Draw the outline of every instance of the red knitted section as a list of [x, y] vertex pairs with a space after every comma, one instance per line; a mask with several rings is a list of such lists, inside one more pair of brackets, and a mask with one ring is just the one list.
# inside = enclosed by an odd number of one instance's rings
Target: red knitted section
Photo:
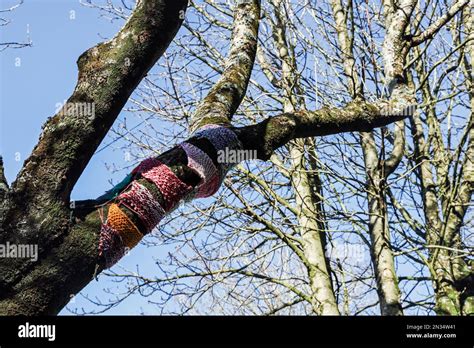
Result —
[[132, 174], [137, 174], [142, 173], [149, 170], [154, 167], [162, 163], [156, 158], [158, 157], [151, 157], [142, 161], [136, 168], [132, 170]]
[[164, 209], [160, 205], [154, 198], [147, 188], [136, 181], [133, 181], [129, 190], [120, 194], [118, 197], [119, 202], [124, 205], [135, 213], [140, 218], [146, 229], [145, 233], [149, 233], [162, 219], [165, 213]]
[[221, 184], [221, 179], [219, 175], [219, 173], [216, 173], [206, 184], [199, 187], [196, 196], [196, 198], [202, 198], [211, 196], [218, 191], [219, 188]]
[[167, 213], [169, 211], [178, 204], [180, 200], [186, 197], [193, 189], [193, 187], [183, 182], [173, 173], [169, 167], [158, 161], [158, 164], [147, 170], [143, 170], [141, 175], [155, 184], [162, 194], [164, 202], [164, 208]]
[[105, 261], [105, 267], [110, 268], [122, 258], [125, 252], [125, 247], [123, 243], [122, 239], [119, 233], [110, 226], [106, 224], [102, 224], [101, 227], [99, 242], [99, 257], [103, 257]]

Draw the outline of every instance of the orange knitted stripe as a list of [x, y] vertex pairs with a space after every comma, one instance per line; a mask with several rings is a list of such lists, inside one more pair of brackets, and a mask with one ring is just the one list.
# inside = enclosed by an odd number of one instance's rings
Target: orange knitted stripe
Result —
[[125, 246], [131, 249], [137, 245], [143, 237], [142, 233], [140, 233], [138, 229], [125, 213], [121, 210], [117, 204], [114, 203], [110, 205], [108, 212], [107, 223], [120, 234], [121, 237]]

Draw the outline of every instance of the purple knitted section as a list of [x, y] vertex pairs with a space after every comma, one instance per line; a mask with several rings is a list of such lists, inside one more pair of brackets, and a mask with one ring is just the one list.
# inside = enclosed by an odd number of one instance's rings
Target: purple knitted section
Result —
[[240, 147], [239, 140], [236, 134], [229, 128], [217, 125], [206, 125], [197, 130], [198, 131], [192, 135], [195, 137], [203, 137], [209, 140], [213, 145], [216, 151], [223, 150], [227, 147], [232, 149]]
[[145, 234], [151, 232], [156, 225], [160, 222], [165, 214], [164, 210], [145, 186], [136, 181], [133, 181], [129, 190], [120, 194], [118, 198], [121, 204], [132, 210], [139, 217], [146, 229]]
[[141, 175], [155, 184], [162, 194], [164, 202], [164, 210], [167, 212], [174, 208], [180, 201], [186, 197], [189, 193], [193, 191], [193, 187], [183, 182], [174, 174], [170, 168], [157, 160], [157, 165], [143, 171]]
[[99, 257], [103, 257], [105, 261], [105, 267], [108, 268], [112, 267], [115, 264], [122, 258], [125, 253], [125, 248], [120, 234], [108, 225], [106, 224], [102, 224], [100, 233], [99, 244]]
[[188, 159], [188, 167], [196, 171], [199, 175], [201, 179], [200, 184], [195, 188], [196, 192], [195, 197], [198, 198], [209, 197], [217, 191], [220, 185], [219, 171], [215, 166], [211, 158], [203, 151], [197, 147], [188, 143], [184, 142], [179, 145], [186, 152]]
[[[242, 147], [240, 141], [235, 133], [230, 129], [226, 127], [218, 125], [211, 124], [202, 127], [197, 130], [193, 135], [193, 137], [201, 138], [205, 138], [210, 141], [213, 146], [218, 154], [223, 151], [227, 149], [232, 151], [241, 149]], [[220, 167], [220, 176], [222, 181], [225, 175], [229, 169], [233, 167], [237, 163], [225, 162], [226, 161], [219, 163]]]

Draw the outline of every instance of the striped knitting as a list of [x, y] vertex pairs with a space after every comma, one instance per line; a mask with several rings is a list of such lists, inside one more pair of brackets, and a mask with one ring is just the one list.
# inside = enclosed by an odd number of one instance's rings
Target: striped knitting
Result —
[[[230, 129], [226, 127], [213, 124], [201, 127], [198, 131], [193, 134], [193, 137], [200, 138], [205, 138], [210, 141], [217, 152], [221, 151], [225, 151], [226, 148], [230, 150], [237, 150], [242, 148], [240, 141], [235, 133]], [[219, 163], [221, 171], [220, 175], [221, 177], [221, 183], [225, 175], [236, 163], [221, 162], [223, 163]]]
[[[194, 188], [180, 180], [169, 167], [164, 164], [156, 157], [147, 158], [138, 165], [132, 172], [130, 176], [134, 180], [125, 188], [122, 182], [119, 190], [114, 190], [114, 196], [115, 202], [110, 205], [106, 222], [102, 224], [99, 243], [99, 256], [104, 258], [106, 268], [110, 268], [124, 255], [126, 248], [132, 248], [140, 241], [143, 235], [125, 213], [120, 209], [119, 205], [126, 207], [136, 214], [145, 229], [144, 234], [148, 233], [161, 221], [165, 214], [169, 212], [174, 208], [184, 199], [194, 193], [196, 198], [209, 197], [217, 191], [228, 171], [235, 163], [218, 163], [217, 167], [207, 153], [196, 146], [184, 141], [179, 145], [186, 154], [188, 167], [196, 172], [201, 179], [198, 185]], [[237, 150], [242, 147], [237, 135], [230, 129], [219, 125], [206, 125], [193, 134], [192, 138], [205, 138], [210, 142], [218, 154], [226, 149]], [[154, 184], [161, 194], [163, 201], [162, 206], [147, 188], [138, 182], [141, 177]], [[121, 192], [116, 198], [116, 192]]]
[[149, 169], [146, 167], [141, 174], [145, 178], [154, 183], [160, 191], [163, 197], [164, 209], [167, 213], [168, 212], [178, 205], [181, 199], [182, 199], [193, 190], [193, 187], [181, 181], [173, 172], [170, 168], [161, 162], [157, 161], [155, 166]]
[[155, 199], [148, 189], [137, 181], [133, 181], [131, 184], [130, 189], [121, 193], [118, 197], [119, 202], [134, 212], [139, 217], [145, 228], [144, 234], [146, 234], [152, 231], [155, 226], [161, 221], [165, 214], [164, 210], [161, 206]]
[[220, 181], [219, 172], [212, 160], [206, 153], [197, 147], [184, 141], [180, 146], [186, 153], [188, 160], [188, 167], [196, 171], [201, 179], [201, 181], [197, 187], [195, 197], [198, 198], [208, 197], [214, 194], [218, 189], [220, 185]]
[[102, 224], [100, 233], [99, 242], [99, 256], [105, 260], [105, 267], [110, 268], [122, 258], [125, 253], [125, 247], [123, 243], [122, 239], [119, 233], [107, 224]]
[[138, 229], [135, 225], [130, 219], [117, 204], [113, 203], [109, 207], [107, 219], [107, 225], [109, 226], [119, 233], [122, 239], [124, 246], [131, 249], [137, 245], [143, 237], [143, 235]]
[[136, 168], [132, 170], [132, 174], [140, 174], [151, 169], [156, 166], [160, 164], [162, 164], [161, 163], [157, 157], [151, 157], [142, 161]]
[[213, 145], [216, 151], [223, 150], [227, 147], [232, 148], [236, 147], [240, 142], [236, 134], [229, 128], [222, 126], [211, 124], [212, 125], [207, 125], [200, 128], [193, 134], [193, 137], [204, 137], [208, 139]]

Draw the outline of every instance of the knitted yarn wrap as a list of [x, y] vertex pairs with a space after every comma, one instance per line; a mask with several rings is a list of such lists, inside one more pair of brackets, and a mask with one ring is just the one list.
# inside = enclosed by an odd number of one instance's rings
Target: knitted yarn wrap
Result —
[[[127, 185], [126, 180], [122, 181], [119, 188], [114, 188], [113, 200], [109, 207], [106, 221], [102, 223], [99, 244], [99, 256], [105, 260], [105, 267], [110, 268], [124, 255], [127, 248], [132, 248], [138, 244], [145, 234], [150, 233], [163, 218], [168, 213], [176, 207], [181, 201], [191, 197], [201, 198], [210, 196], [218, 190], [227, 172], [235, 163], [217, 160], [217, 166], [207, 153], [198, 147], [188, 142], [184, 142], [178, 145], [186, 154], [188, 167], [197, 173], [201, 180], [195, 188], [189, 185], [176, 176], [173, 171], [156, 157], [147, 158], [134, 169], [128, 177], [131, 182]], [[191, 138], [205, 138], [210, 142], [219, 156], [220, 151], [239, 150], [242, 146], [236, 134], [229, 128], [217, 125], [206, 125], [193, 134]], [[136, 180], [145, 179], [155, 186], [161, 194], [163, 204], [160, 204], [147, 187]], [[141, 232], [120, 207], [126, 207], [139, 218], [145, 230]]]
[[122, 258], [125, 253], [125, 247], [123, 243], [122, 239], [119, 233], [107, 224], [102, 224], [100, 233], [99, 242], [99, 257], [105, 259], [105, 268], [110, 268]]
[[137, 245], [143, 237], [143, 235], [138, 229], [135, 225], [125, 213], [121, 210], [117, 204], [113, 203], [109, 206], [109, 209], [106, 223], [112, 228], [119, 233], [122, 239], [124, 246], [131, 249]]
[[181, 199], [182, 199], [193, 190], [193, 187], [181, 181], [173, 172], [169, 167], [158, 161], [157, 161], [155, 166], [145, 169], [140, 175], [155, 184], [162, 194], [164, 203], [164, 210], [168, 212], [178, 205]]
[[188, 159], [188, 167], [196, 171], [201, 179], [201, 181], [197, 187], [195, 197], [198, 198], [208, 197], [214, 194], [218, 189], [220, 185], [219, 182], [220, 181], [219, 172], [212, 160], [206, 153], [195, 146], [186, 142], [184, 142], [179, 145], [185, 152]]
[[[226, 150], [235, 151], [241, 149], [242, 145], [236, 134], [230, 129], [226, 127], [212, 124], [201, 127], [193, 135], [193, 137], [200, 138], [205, 138], [210, 141], [218, 154]], [[225, 161], [219, 162], [220, 170], [221, 182], [226, 174], [236, 163]]]
[[132, 174], [137, 175], [135, 174], [140, 174], [151, 169], [156, 166], [160, 164], [162, 164], [161, 163], [157, 157], [151, 157], [142, 161], [137, 167], [132, 170]]
[[129, 190], [121, 193], [118, 197], [118, 201], [136, 214], [143, 224], [146, 230], [145, 235], [152, 231], [155, 226], [161, 221], [165, 214], [164, 210], [161, 206], [155, 199], [148, 189], [137, 181], [132, 181]]

